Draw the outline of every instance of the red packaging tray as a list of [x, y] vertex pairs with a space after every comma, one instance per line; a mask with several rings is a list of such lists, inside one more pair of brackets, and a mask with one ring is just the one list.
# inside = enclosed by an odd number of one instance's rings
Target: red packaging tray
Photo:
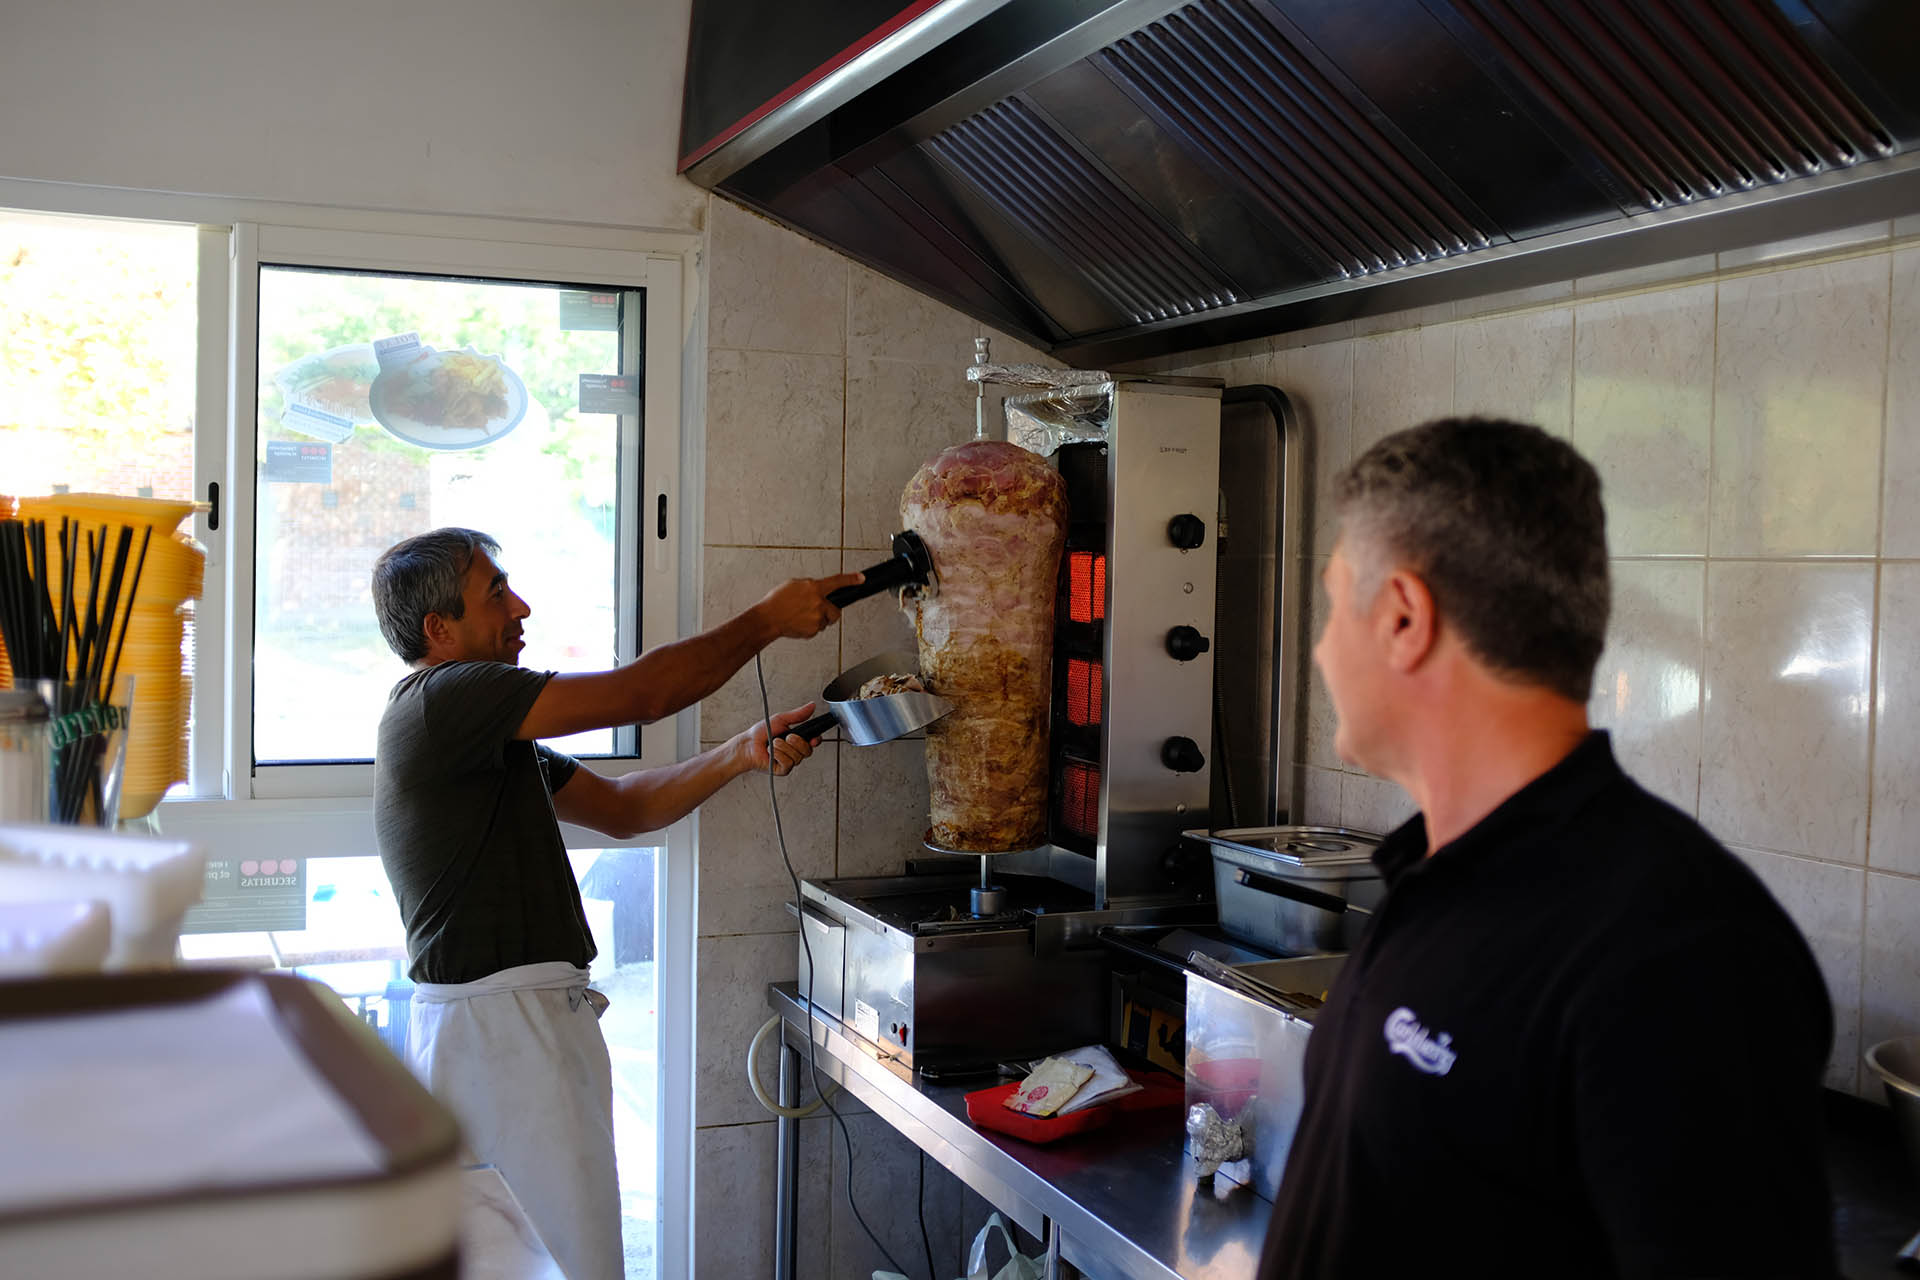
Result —
[[1065, 1115], [1038, 1117], [1010, 1110], [1003, 1104], [1020, 1086], [1017, 1080], [965, 1094], [967, 1116], [975, 1126], [1001, 1132], [1040, 1145], [1103, 1127], [1117, 1113], [1139, 1111], [1180, 1104], [1184, 1101], [1184, 1081], [1163, 1072], [1129, 1072], [1129, 1076], [1143, 1088], [1118, 1099]]

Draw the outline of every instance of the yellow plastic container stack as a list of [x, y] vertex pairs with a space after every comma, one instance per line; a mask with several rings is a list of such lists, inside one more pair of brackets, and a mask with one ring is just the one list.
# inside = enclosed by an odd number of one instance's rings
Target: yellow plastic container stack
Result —
[[[12, 671], [4, 639], [0, 637], [0, 688], [11, 688]], [[15, 501], [11, 496], [0, 494], [0, 519], [13, 518]]]
[[129, 582], [146, 529], [153, 529], [133, 602], [118, 670], [122, 690], [127, 676], [134, 677], [133, 710], [119, 812], [122, 821], [147, 816], [174, 783], [187, 780], [194, 606], [204, 587], [205, 550], [175, 526], [195, 509], [190, 501], [93, 494], [64, 494], [18, 500], [19, 518], [44, 520], [49, 526], [50, 577], [62, 580], [54, 543], [62, 516], [81, 524], [82, 559], [76, 563], [74, 595], [83, 603], [88, 583], [84, 534], [107, 528], [109, 566], [121, 526], [132, 528], [127, 574]]

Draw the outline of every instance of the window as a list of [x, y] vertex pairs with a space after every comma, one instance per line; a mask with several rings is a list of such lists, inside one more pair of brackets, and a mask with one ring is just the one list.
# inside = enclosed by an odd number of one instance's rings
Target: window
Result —
[[[229, 769], [255, 798], [368, 795], [375, 728], [388, 691], [405, 670], [380, 637], [371, 608], [369, 572], [380, 551], [403, 537], [448, 523], [478, 528], [502, 542], [501, 561], [532, 608], [522, 664], [552, 670], [600, 669], [673, 637], [678, 625], [674, 491], [678, 484], [679, 261], [645, 254], [244, 225], [236, 229], [235, 329], [253, 334], [233, 374], [252, 402], [235, 406], [246, 425], [234, 453], [233, 555], [252, 575], [233, 599], [234, 667], [250, 676], [227, 709]], [[671, 760], [673, 725], [584, 734], [554, 745], [573, 754]]]
[[[192, 226], [0, 210], [0, 493], [15, 497], [93, 491], [190, 502], [195, 492], [200, 233]], [[127, 791], [142, 798], [131, 807], [145, 813], [163, 794], [184, 794], [191, 757], [176, 726], [192, 723], [189, 686], [180, 681], [179, 662], [155, 658], [138, 697], [141, 717]], [[190, 602], [178, 610], [183, 649], [190, 655], [195, 639], [195, 606]]]
[[0, 491], [12, 495], [94, 491], [179, 499], [194, 497], [196, 231], [193, 227], [0, 211], [0, 406]]
[[[560, 671], [605, 669], [620, 655], [617, 618], [633, 613], [638, 592], [621, 590], [617, 552], [623, 515], [630, 535], [637, 504], [618, 502], [644, 459], [621, 457], [638, 444], [644, 290], [263, 266], [259, 274], [259, 324], [253, 738], [256, 764], [370, 760], [387, 691], [405, 670], [375, 625], [368, 580], [377, 556], [396, 541], [446, 524], [478, 528], [502, 542], [501, 562], [532, 609], [523, 666]], [[572, 754], [633, 754], [631, 736], [604, 729], [551, 744]]]

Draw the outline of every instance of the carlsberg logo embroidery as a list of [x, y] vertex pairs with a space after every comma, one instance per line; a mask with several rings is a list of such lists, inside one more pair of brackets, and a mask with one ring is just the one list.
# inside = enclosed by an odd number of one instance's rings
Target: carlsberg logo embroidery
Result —
[[1430, 1075], [1445, 1076], [1456, 1060], [1458, 1054], [1450, 1047], [1451, 1033], [1430, 1034], [1411, 1009], [1403, 1006], [1393, 1011], [1385, 1021], [1383, 1030], [1390, 1052], [1404, 1056], [1417, 1069]]

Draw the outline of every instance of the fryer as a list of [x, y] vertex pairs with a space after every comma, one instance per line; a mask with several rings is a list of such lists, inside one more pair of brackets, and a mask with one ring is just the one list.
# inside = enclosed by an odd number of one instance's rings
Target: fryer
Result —
[[991, 873], [955, 858], [903, 850], [904, 876], [808, 881], [802, 887], [801, 992], [899, 1065], [1030, 1057], [1107, 1038], [1113, 961], [1097, 935], [1104, 927], [1210, 925], [1215, 917], [1209, 860], [1180, 837], [1186, 829], [1286, 820], [1292, 777], [1291, 635], [1298, 611], [1288, 566], [1297, 559], [1299, 440], [1278, 392], [1234, 393], [1226, 414], [1218, 380], [1139, 377], [986, 365], [983, 351], [973, 379], [1018, 387], [1003, 403], [1007, 439], [1051, 460], [1066, 481], [1070, 520], [1055, 604], [1048, 842], [993, 857]]

